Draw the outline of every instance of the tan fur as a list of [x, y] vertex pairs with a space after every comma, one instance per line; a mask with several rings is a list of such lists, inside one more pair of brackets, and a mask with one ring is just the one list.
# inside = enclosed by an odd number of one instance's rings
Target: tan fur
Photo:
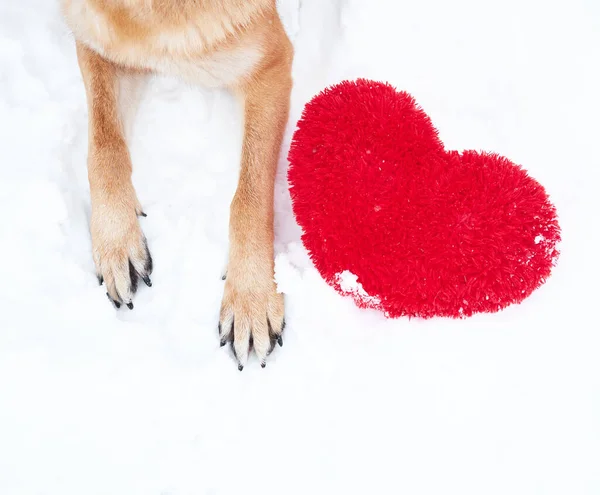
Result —
[[273, 194], [276, 166], [288, 113], [293, 51], [276, 11], [275, 0], [61, 0], [64, 14], [76, 38], [78, 58], [87, 94], [89, 114], [89, 143], [88, 166], [92, 203], [91, 226], [94, 258], [99, 275], [104, 277], [110, 296], [118, 302], [131, 303], [132, 289], [127, 287], [130, 261], [141, 276], [148, 269], [148, 254], [138, 220], [141, 208], [131, 181], [131, 162], [126, 142], [129, 109], [135, 107], [137, 84], [145, 72], [154, 71], [175, 75], [204, 85], [229, 87], [239, 96], [244, 106], [245, 128], [239, 185], [231, 206], [229, 263], [220, 320], [222, 341], [231, 339], [241, 368], [247, 360], [251, 338], [262, 364], [284, 325], [283, 296], [277, 293], [273, 277]]
[[77, 39], [108, 59], [125, 66], [152, 70], [180, 76], [189, 81], [209, 86], [233, 86], [251, 75], [258, 64], [274, 43], [282, 42], [277, 31], [278, 19], [273, 0], [197, 0], [63, 0], [63, 8], [66, 17]]

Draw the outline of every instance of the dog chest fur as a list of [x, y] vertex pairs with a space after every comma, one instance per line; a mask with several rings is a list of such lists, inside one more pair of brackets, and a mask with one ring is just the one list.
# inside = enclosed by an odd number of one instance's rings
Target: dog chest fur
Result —
[[260, 33], [243, 31], [254, 17], [270, 10], [272, 1], [242, 2], [235, 0], [194, 2], [179, 0], [175, 9], [163, 10], [158, 2], [150, 0], [61, 0], [65, 17], [76, 38], [109, 60], [122, 65], [181, 77], [187, 81], [211, 87], [232, 86], [251, 73], [262, 58], [263, 51]]

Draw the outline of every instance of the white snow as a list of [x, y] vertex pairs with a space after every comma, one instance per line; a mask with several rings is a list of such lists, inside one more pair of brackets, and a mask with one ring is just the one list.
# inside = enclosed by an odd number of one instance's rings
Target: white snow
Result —
[[139, 289], [134, 311], [115, 311], [96, 282], [90, 251], [88, 185], [85, 165], [87, 129], [85, 98], [71, 37], [61, 19], [56, 0], [2, 0], [0, 10], [0, 493], [4, 495], [68, 495], [331, 494], [590, 495], [600, 493], [600, 335], [598, 330], [600, 197], [599, 96], [600, 4], [595, 0], [418, 0], [280, 0], [281, 13], [296, 47], [295, 84], [286, 147], [305, 103], [324, 86], [355, 76], [384, 80], [412, 93], [431, 117], [448, 147], [494, 150], [524, 165], [548, 190], [559, 211], [564, 236], [559, 263], [549, 281], [522, 304], [493, 315], [481, 315], [465, 320], [386, 320], [379, 312], [361, 310], [322, 281], [302, 246], [286, 192], [284, 148], [276, 191], [276, 280], [286, 296], [288, 326], [283, 349], [278, 348], [263, 371], [254, 359], [240, 374], [227, 350], [220, 349], [216, 328], [226, 254], [229, 203], [236, 185], [241, 137], [240, 109], [226, 92], [190, 87], [176, 80], [156, 77], [144, 98], [133, 136], [134, 182], [148, 217], [142, 223], [155, 259], [154, 287]]
[[337, 274], [336, 273], [335, 282], [339, 288], [344, 294], [351, 295], [357, 301], [363, 304], [365, 304], [370, 308], [375, 308], [379, 309], [381, 301], [378, 297], [369, 295], [366, 291], [363, 286], [358, 280], [358, 276], [347, 270], [344, 271]]

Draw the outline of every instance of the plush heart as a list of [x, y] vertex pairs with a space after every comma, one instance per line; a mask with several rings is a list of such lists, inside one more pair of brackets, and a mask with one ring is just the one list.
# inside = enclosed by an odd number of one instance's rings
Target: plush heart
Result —
[[525, 299], [547, 279], [558, 256], [557, 245], [561, 235], [556, 212], [543, 187], [522, 168], [503, 157], [492, 153], [446, 151], [429, 118], [410, 95], [383, 83], [361, 79], [356, 81], [345, 81], [322, 92], [307, 105], [294, 135], [290, 151], [288, 176], [294, 213], [303, 231], [302, 239], [316, 267], [326, 281], [342, 293], [351, 295], [359, 306], [381, 309], [387, 316], [464, 317], [479, 312], [494, 312]]

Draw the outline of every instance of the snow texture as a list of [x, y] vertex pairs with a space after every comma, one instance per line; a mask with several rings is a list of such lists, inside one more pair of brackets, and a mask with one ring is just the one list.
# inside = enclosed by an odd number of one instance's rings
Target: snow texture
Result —
[[338, 273], [335, 278], [336, 285], [339, 287], [344, 294], [351, 295], [360, 306], [364, 305], [366, 307], [379, 309], [381, 303], [380, 299], [374, 296], [370, 296], [364, 289], [363, 285], [358, 280], [358, 276], [347, 270]]
[[[275, 351], [264, 371], [254, 359], [240, 374], [229, 352], [220, 348], [216, 328], [226, 259], [229, 203], [236, 186], [241, 139], [240, 109], [225, 91], [206, 90], [157, 76], [145, 95], [133, 135], [134, 183], [148, 217], [142, 223], [155, 260], [154, 287], [139, 289], [134, 311], [115, 311], [96, 282], [90, 253], [86, 105], [72, 38], [61, 18], [56, 0], [0, 1], [0, 425], [0, 494], [13, 495], [359, 494], [588, 495], [600, 493], [600, 341], [598, 319], [599, 173], [600, 4], [594, 0], [417, 1], [363, 0], [281, 0], [280, 10], [297, 51], [294, 69], [295, 89], [276, 190], [276, 279], [286, 298], [287, 327], [284, 347]], [[448, 149], [491, 149], [523, 165], [546, 187], [559, 212], [563, 235], [560, 260], [549, 281], [521, 305], [464, 320], [386, 320], [379, 312], [361, 310], [319, 278], [300, 242], [286, 187], [286, 149], [305, 102], [327, 85], [357, 77], [385, 80], [413, 95], [430, 115]]]

